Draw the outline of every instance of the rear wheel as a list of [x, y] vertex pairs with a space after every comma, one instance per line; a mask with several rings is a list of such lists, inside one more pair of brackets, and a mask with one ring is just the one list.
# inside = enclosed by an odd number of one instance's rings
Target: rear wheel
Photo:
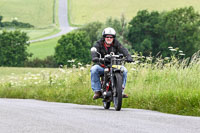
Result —
[[104, 109], [109, 109], [110, 107], [110, 102], [103, 102]]
[[114, 82], [114, 86], [116, 90], [116, 96], [113, 97], [114, 106], [116, 111], [120, 111], [121, 110], [122, 102], [122, 75], [119, 73], [115, 73]]

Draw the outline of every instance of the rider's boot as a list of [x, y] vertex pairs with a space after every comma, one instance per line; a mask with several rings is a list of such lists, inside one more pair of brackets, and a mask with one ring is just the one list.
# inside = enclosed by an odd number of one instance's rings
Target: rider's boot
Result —
[[122, 98], [128, 98], [128, 95], [124, 93], [124, 89], [123, 87], [122, 94]]
[[99, 91], [95, 91], [93, 98], [93, 100], [95, 100], [101, 97], [101, 92]]

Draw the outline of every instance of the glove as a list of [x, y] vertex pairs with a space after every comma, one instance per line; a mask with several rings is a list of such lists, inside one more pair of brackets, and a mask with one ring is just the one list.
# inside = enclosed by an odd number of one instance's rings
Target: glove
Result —
[[109, 58], [104, 58], [105, 63], [110, 63], [111, 62]]
[[127, 61], [128, 63], [133, 62], [133, 60], [131, 56], [127, 56]]
[[99, 62], [99, 58], [97, 57], [93, 58], [92, 61], [96, 63], [97, 62]]
[[100, 58], [99, 61], [101, 64], [104, 64], [104, 59], [102, 58]]

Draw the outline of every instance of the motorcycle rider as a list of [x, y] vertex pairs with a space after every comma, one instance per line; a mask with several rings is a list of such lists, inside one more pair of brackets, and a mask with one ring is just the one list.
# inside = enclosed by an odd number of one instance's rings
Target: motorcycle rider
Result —
[[[102, 38], [95, 43], [94, 46], [101, 55], [101, 59], [102, 57], [103, 59], [106, 54], [110, 54], [110, 52], [114, 52], [115, 54], [119, 54], [119, 53], [126, 57], [127, 61], [128, 62], [132, 62], [133, 60], [127, 49], [123, 47], [123, 46], [116, 38], [116, 32], [113, 28], [110, 27], [106, 28], [105, 28], [102, 33]], [[102, 62], [99, 58], [99, 54], [95, 52], [93, 52], [91, 53], [92, 57], [92, 61], [96, 64], [91, 68], [90, 73], [91, 71], [91, 85], [93, 92], [94, 90], [94, 94], [93, 98], [94, 100], [101, 97], [101, 94], [102, 96], [100, 89], [101, 91], [100, 75], [103, 75], [105, 65], [103, 60]], [[123, 76], [123, 86], [122, 84], [123, 91], [122, 89], [123, 95], [122, 93], [123, 98], [128, 98], [128, 95], [124, 93], [124, 89], [126, 84], [127, 76], [127, 70], [124, 66], [123, 68], [124, 69]], [[110, 62], [107, 60], [105, 60], [105, 62]]]

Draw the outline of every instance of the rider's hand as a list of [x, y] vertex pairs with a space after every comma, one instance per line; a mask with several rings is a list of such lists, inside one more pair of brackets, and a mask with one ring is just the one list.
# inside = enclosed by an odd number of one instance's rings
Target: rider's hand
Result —
[[91, 60], [94, 62], [99, 62], [99, 58], [97, 57], [96, 57]]
[[104, 59], [102, 58], [100, 58], [99, 61], [101, 64], [104, 64]]
[[130, 63], [131, 62], [133, 62], [133, 60], [131, 56], [127, 56], [127, 57], [126, 61]]
[[105, 63], [110, 63], [111, 62], [110, 59], [106, 58], [104, 59]]

